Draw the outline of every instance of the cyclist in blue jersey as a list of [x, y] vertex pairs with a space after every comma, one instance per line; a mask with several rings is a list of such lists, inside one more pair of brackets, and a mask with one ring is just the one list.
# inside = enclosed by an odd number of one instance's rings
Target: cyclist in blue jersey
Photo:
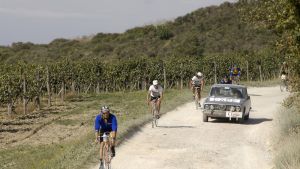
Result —
[[239, 82], [239, 81], [241, 74], [241, 69], [238, 67], [237, 66], [235, 63], [234, 66], [230, 68], [230, 79], [233, 83], [234, 82], [238, 84]]
[[110, 134], [112, 156], [113, 158], [115, 155], [115, 143], [117, 132], [117, 120], [116, 116], [111, 113], [110, 114], [110, 110], [108, 106], [103, 106], [101, 109], [100, 114], [97, 115], [95, 119], [95, 125], [94, 123], [95, 129], [95, 134], [96, 140], [94, 140], [98, 143], [100, 140], [100, 169], [102, 165], [103, 167], [103, 162], [102, 158], [103, 154], [103, 138], [101, 137], [105, 132], [109, 132]]

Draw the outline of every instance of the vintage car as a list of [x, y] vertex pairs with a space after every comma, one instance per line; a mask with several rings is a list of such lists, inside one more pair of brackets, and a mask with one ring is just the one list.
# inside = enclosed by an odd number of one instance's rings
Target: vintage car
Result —
[[203, 116], [203, 122], [207, 122], [209, 117], [212, 118], [227, 118], [230, 120], [234, 119], [243, 124], [244, 120], [248, 120], [251, 108], [251, 101], [250, 97], [247, 92], [247, 88], [246, 87], [241, 85], [227, 84], [216, 84], [211, 87], [211, 89], [209, 95], [205, 100], [203, 104], [203, 110], [202, 108]]

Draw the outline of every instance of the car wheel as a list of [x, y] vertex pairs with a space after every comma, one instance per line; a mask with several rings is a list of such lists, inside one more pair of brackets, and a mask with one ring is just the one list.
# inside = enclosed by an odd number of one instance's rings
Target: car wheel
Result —
[[247, 120], [249, 119], [249, 117], [250, 111], [247, 115], [246, 114], [244, 119]]
[[208, 122], [208, 116], [207, 115], [203, 113], [203, 122]]
[[238, 121], [239, 123], [243, 123], [246, 118], [245, 113], [245, 108], [242, 115], [242, 118], [239, 118]]

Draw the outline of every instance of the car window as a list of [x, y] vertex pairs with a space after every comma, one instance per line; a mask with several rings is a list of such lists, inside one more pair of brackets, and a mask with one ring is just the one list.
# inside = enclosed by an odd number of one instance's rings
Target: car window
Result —
[[227, 87], [214, 87], [211, 89], [210, 96], [219, 97], [228, 97], [239, 98], [243, 98], [243, 89], [241, 88], [233, 88], [229, 87], [225, 86]]

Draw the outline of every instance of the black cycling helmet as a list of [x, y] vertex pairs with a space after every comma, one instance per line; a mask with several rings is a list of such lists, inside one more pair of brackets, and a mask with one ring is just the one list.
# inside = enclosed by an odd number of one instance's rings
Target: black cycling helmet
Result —
[[109, 112], [110, 111], [109, 107], [105, 105], [106, 106], [101, 107], [101, 112]]

